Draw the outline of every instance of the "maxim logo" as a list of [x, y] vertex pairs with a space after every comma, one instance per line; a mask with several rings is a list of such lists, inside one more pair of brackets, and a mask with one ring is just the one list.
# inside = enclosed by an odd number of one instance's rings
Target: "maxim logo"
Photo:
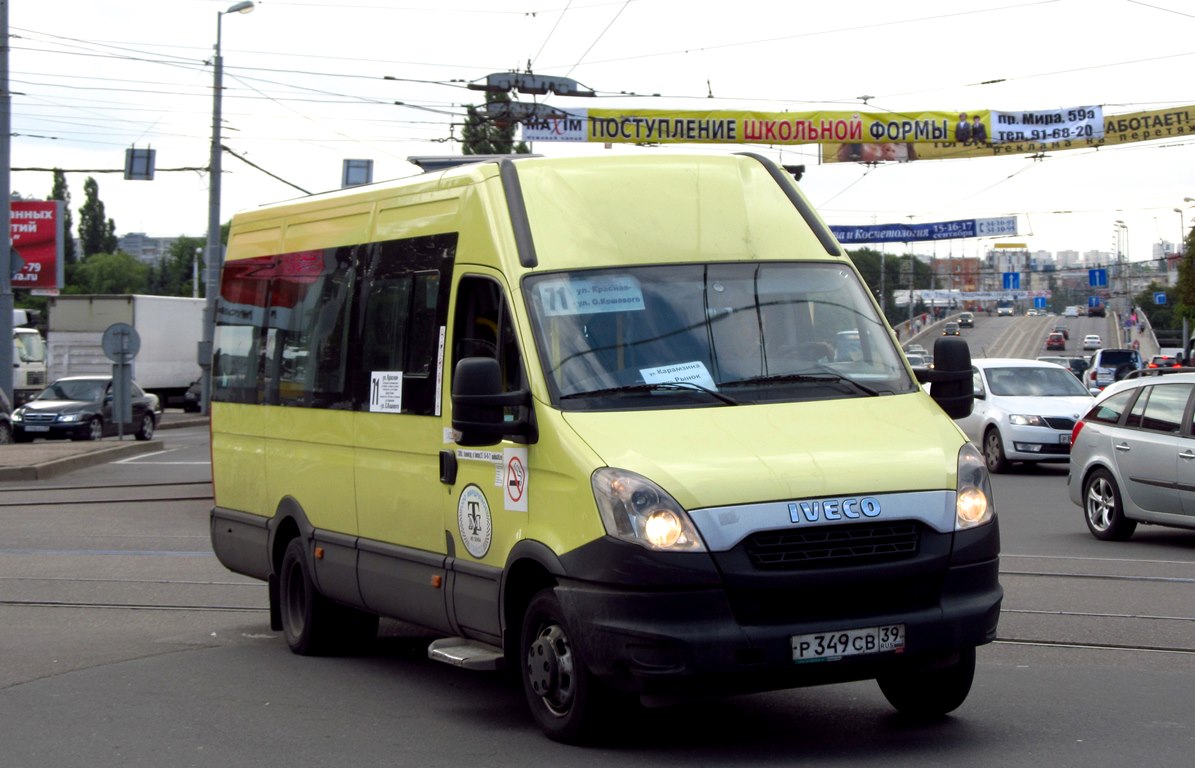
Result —
[[815, 501], [789, 502], [788, 507], [791, 523], [827, 521], [853, 520], [878, 517], [881, 513], [881, 506], [879, 500], [873, 497], [830, 499]]

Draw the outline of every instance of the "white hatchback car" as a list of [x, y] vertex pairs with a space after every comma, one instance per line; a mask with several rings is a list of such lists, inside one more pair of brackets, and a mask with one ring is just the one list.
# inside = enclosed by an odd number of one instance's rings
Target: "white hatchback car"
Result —
[[1067, 485], [1070, 499], [1082, 508], [1089, 531], [1100, 540], [1127, 540], [1140, 522], [1195, 529], [1195, 435], [1189, 403], [1195, 395], [1195, 373], [1170, 373], [1170, 369], [1153, 369], [1149, 375], [1121, 380], [1107, 389], [1075, 426]]
[[971, 441], [981, 449], [990, 473], [1007, 472], [1013, 462], [1066, 462], [1069, 458], [1071, 432], [1077, 419], [1089, 410], [1094, 400], [1091, 394], [1068, 369], [1052, 363], [1012, 358], [974, 358], [973, 365], [974, 406], [970, 415], [956, 420]]
[[1099, 350], [1102, 346], [1102, 341], [1100, 336], [1095, 334], [1089, 334], [1084, 336], [1083, 343], [1083, 350]]

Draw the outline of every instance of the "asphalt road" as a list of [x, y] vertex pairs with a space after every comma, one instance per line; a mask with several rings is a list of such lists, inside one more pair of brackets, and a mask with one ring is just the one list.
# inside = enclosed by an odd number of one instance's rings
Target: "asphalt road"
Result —
[[[188, 428], [159, 433], [160, 449], [36, 482], [0, 482], [0, 763], [4, 768], [138, 766], [577, 766], [746, 765], [1025, 766], [1189, 766], [1195, 741], [1195, 713], [1189, 703], [1195, 686], [1195, 532], [1143, 528], [1127, 543], [1098, 542], [1086, 532], [1080, 511], [1066, 499], [1064, 467], [1022, 469], [993, 478], [1003, 538], [1002, 577], [1006, 592], [998, 642], [980, 649], [976, 680], [969, 699], [953, 716], [926, 726], [897, 717], [872, 682], [710, 700], [647, 711], [610, 733], [609, 745], [588, 749], [560, 746], [543, 738], [526, 713], [518, 689], [499, 676], [450, 668], [426, 659], [426, 634], [387, 622], [375, 650], [363, 656], [317, 659], [294, 656], [267, 624], [265, 585], [230, 573], [215, 560], [208, 543], [210, 488], [206, 429]], [[979, 323], [970, 341], [995, 349], [1015, 342], [1005, 319]]]

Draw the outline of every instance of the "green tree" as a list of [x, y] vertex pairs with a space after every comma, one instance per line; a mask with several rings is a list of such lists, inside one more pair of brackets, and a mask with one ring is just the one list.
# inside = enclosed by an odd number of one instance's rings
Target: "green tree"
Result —
[[113, 294], [148, 293], [150, 267], [129, 254], [122, 252], [115, 253], [98, 253], [87, 256], [75, 265], [73, 281], [66, 287], [65, 294]]
[[180, 237], [171, 246], [168, 253], [161, 257], [149, 270], [147, 292], [154, 295], [177, 296], [192, 296], [193, 263], [200, 252], [200, 296], [204, 296], [202, 276], [202, 254], [205, 244], [205, 239], [190, 237]]
[[76, 261], [75, 242], [72, 230], [73, 221], [70, 204], [71, 198], [64, 171], [56, 168], [53, 172], [53, 183], [51, 192], [48, 200], [63, 201], [63, 209], [62, 218], [64, 238], [63, 242], [64, 264], [71, 265]]
[[[467, 114], [462, 133], [462, 152], [466, 155], [509, 154], [527, 154], [531, 151], [524, 141], [514, 142], [514, 136], [518, 123], [512, 120], [491, 118], [484, 115], [474, 106], [470, 105], [467, 109]], [[486, 92], [487, 113], [494, 114], [499, 112], [502, 105], [510, 105], [510, 96], [506, 93], [496, 93]]]
[[84, 184], [85, 201], [80, 210], [79, 234], [83, 257], [104, 253], [111, 254], [117, 250], [117, 239], [115, 233], [115, 224], [113, 220], [105, 218], [104, 206], [98, 195], [98, 184], [93, 177], [88, 177]]

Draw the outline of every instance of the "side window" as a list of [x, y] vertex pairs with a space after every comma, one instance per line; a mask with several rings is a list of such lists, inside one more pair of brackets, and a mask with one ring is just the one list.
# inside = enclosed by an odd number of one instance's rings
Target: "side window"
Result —
[[508, 306], [498, 283], [492, 279], [479, 277], [465, 277], [460, 281], [453, 326], [453, 368], [464, 357], [493, 357], [500, 363], [504, 391], [515, 391], [525, 387], [524, 370]]
[[1145, 408], [1141, 426], [1145, 429], [1172, 434], [1177, 434], [1182, 430], [1183, 416], [1192, 389], [1192, 385], [1158, 385], [1151, 388], [1151, 393]]
[[365, 257], [360, 332], [358, 403], [361, 410], [386, 410], [376, 406], [380, 377], [398, 377], [401, 382], [400, 413], [432, 416], [439, 413], [440, 366], [443, 337], [447, 314], [447, 297], [456, 245], [456, 234], [447, 234], [390, 241], [372, 246]]
[[1088, 421], [1110, 424], [1117, 424], [1137, 393], [1136, 388], [1111, 396], [1098, 405], [1092, 408], [1084, 418]]

